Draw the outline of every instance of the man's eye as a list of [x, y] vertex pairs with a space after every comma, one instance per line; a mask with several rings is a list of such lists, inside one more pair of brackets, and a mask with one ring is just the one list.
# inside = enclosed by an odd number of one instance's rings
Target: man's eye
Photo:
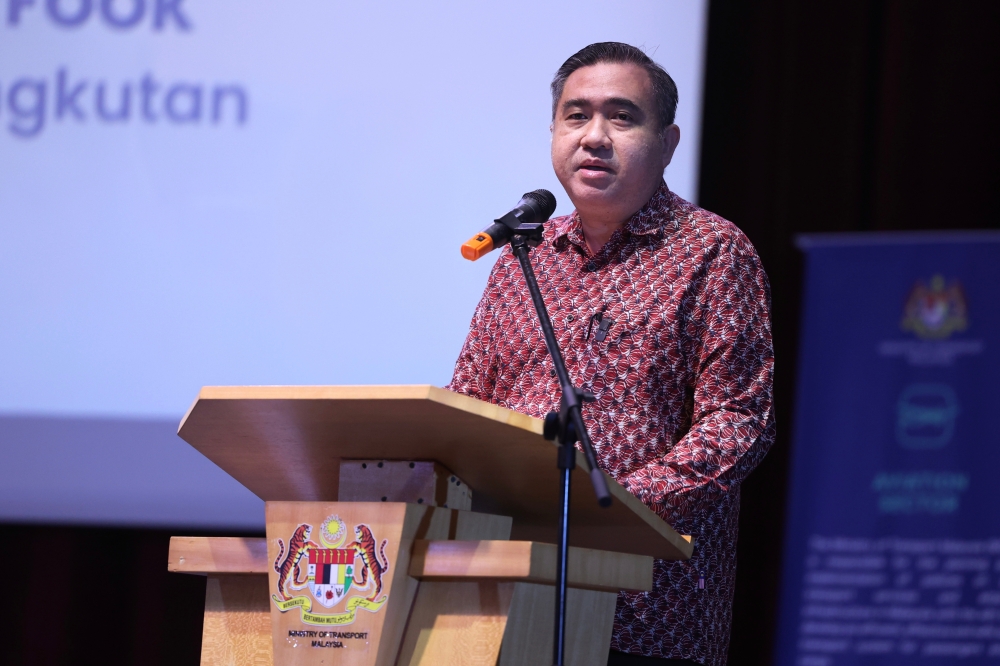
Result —
[[617, 120], [628, 122], [632, 120], [632, 118], [629, 113], [623, 112], [619, 112], [613, 117]]
[[570, 113], [567, 119], [570, 120], [586, 120], [586, 115], [581, 112]]

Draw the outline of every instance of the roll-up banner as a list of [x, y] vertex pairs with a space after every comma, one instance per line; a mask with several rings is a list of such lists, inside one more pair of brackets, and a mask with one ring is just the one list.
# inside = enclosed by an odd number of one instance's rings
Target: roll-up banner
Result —
[[1000, 664], [1000, 282], [1000, 231], [943, 234], [813, 235], [798, 239], [806, 260], [803, 315], [777, 662], [781, 666], [848, 666], [858, 664]]

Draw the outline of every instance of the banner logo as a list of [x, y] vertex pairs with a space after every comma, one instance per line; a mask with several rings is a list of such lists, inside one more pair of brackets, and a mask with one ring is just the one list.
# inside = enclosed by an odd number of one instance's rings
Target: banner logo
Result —
[[946, 283], [942, 275], [934, 275], [929, 282], [918, 280], [911, 290], [907, 299], [901, 324], [902, 329], [913, 332], [918, 338], [934, 340], [944, 339], [956, 332], [965, 330], [968, 326], [966, 301], [961, 285], [957, 279]]
[[[384, 551], [389, 540], [383, 539], [379, 548], [370, 527], [364, 524], [356, 525], [354, 529], [356, 540], [344, 547], [339, 547], [346, 541], [347, 531], [344, 521], [335, 515], [328, 517], [321, 526], [318, 544], [311, 540], [313, 526], [305, 523], [299, 525], [289, 539], [286, 549], [283, 539], [278, 539], [279, 553], [274, 563], [274, 570], [278, 574], [277, 592], [271, 598], [282, 613], [300, 607], [303, 623], [324, 626], [339, 626], [354, 623], [359, 608], [372, 612], [380, 610], [388, 598], [388, 594], [382, 594], [382, 577], [390, 567]], [[334, 610], [346, 600], [343, 610], [328, 614], [314, 606], [314, 601], [324, 609]], [[298, 594], [307, 589], [309, 594]]]
[[912, 449], [934, 449], [943, 447], [950, 441], [954, 433], [956, 419], [959, 412], [958, 400], [955, 392], [950, 386], [943, 384], [912, 384], [904, 389], [898, 400], [897, 411], [896, 437], [901, 446]]

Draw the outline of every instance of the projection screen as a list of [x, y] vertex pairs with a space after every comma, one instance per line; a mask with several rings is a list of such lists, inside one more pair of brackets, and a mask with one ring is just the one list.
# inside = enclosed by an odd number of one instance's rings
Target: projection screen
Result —
[[536, 187], [556, 193], [560, 215], [572, 209], [551, 170], [549, 154], [550, 78], [565, 58], [590, 42], [616, 40], [641, 46], [670, 72], [679, 86], [681, 145], [665, 176], [673, 191], [695, 200], [706, 1], [539, 2], [349, 2], [312, 0], [4, 0], [0, 25], [0, 520], [257, 529], [264, 523], [261, 502], [175, 436], [177, 424], [202, 384], [308, 384], [447, 383], [493, 258], [472, 264], [461, 259], [458, 246]]

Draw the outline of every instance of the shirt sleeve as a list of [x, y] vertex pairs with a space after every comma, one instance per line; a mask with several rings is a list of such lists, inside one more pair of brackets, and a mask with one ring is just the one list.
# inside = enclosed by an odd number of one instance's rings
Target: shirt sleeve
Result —
[[721, 248], [689, 286], [683, 309], [682, 339], [687, 360], [688, 376], [692, 378], [693, 406], [690, 428], [665, 455], [618, 480], [630, 491], [672, 525], [697, 514], [743, 480], [767, 452], [774, 439], [772, 384], [773, 358], [770, 318], [770, 291], [767, 277], [751, 244], [737, 231], [739, 235]]
[[452, 379], [446, 389], [485, 401], [492, 401], [495, 390], [499, 366], [499, 351], [494, 344], [498, 317], [497, 309], [501, 307], [500, 292], [500, 282], [505, 271], [509, 249], [504, 247], [503, 253], [492, 269], [482, 297], [475, 311], [470, 325], [470, 329], [455, 366]]

